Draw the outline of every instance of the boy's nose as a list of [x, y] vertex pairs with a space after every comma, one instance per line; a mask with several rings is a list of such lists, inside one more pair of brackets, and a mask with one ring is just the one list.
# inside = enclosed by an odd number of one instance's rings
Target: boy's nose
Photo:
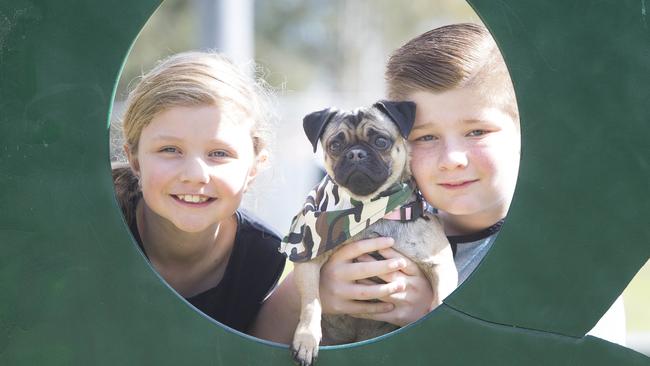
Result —
[[191, 158], [186, 160], [182, 174], [181, 180], [185, 182], [198, 183], [209, 183], [209, 170], [207, 165], [203, 159], [199, 158]]
[[468, 160], [467, 155], [465, 152], [458, 150], [445, 150], [441, 155], [439, 159], [438, 166], [439, 170], [448, 170], [459, 169], [465, 168], [468, 164]]

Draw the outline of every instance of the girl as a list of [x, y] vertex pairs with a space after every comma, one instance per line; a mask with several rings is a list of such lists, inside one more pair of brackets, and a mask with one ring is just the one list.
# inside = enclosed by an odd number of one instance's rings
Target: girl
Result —
[[123, 125], [124, 145], [128, 163], [113, 168], [113, 176], [118, 200], [127, 222], [139, 246], [159, 274], [185, 299], [212, 318], [239, 331], [248, 332], [263, 301], [279, 279], [284, 267], [285, 259], [277, 250], [280, 239], [276, 233], [253, 215], [239, 209], [242, 196], [257, 174], [259, 167], [267, 158], [265, 147], [268, 140], [269, 114], [265, 94], [259, 85], [225, 58], [215, 53], [189, 52], [175, 55], [163, 61], [142, 78], [130, 95]]

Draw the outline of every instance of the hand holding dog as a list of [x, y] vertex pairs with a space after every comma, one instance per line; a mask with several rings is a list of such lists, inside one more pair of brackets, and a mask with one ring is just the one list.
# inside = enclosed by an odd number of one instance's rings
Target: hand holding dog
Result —
[[[320, 293], [324, 313], [333, 314], [346, 314], [360, 318], [364, 318], [387, 322], [399, 326], [404, 326], [422, 317], [430, 311], [433, 298], [433, 293], [430, 283], [415, 263], [391, 248], [394, 242], [392, 238], [380, 237], [349, 243], [333, 254], [321, 270]], [[380, 253], [386, 260], [377, 260], [368, 254], [376, 251]], [[378, 284], [368, 279], [375, 276], [387, 282], [386, 284]], [[366, 301], [379, 298], [380, 302]]]

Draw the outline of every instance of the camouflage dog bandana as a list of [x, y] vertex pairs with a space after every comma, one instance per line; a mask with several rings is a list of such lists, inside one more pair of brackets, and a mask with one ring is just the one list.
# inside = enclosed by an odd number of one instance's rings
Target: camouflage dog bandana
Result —
[[293, 218], [288, 235], [283, 238], [279, 251], [285, 255], [293, 262], [301, 262], [310, 260], [325, 252], [333, 249], [382, 218], [388, 213], [406, 203], [415, 191], [415, 185], [412, 181], [396, 184], [372, 199], [365, 201], [358, 201], [352, 198], [327, 176], [309, 193], [302, 210]]

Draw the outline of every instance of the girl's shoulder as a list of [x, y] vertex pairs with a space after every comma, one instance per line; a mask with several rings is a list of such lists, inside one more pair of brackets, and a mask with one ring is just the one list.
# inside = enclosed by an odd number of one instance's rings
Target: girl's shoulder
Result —
[[238, 231], [244, 233], [258, 237], [260, 240], [267, 241], [274, 243], [279, 243], [281, 237], [278, 231], [265, 221], [249, 211], [241, 208], [237, 210], [238, 226]]

